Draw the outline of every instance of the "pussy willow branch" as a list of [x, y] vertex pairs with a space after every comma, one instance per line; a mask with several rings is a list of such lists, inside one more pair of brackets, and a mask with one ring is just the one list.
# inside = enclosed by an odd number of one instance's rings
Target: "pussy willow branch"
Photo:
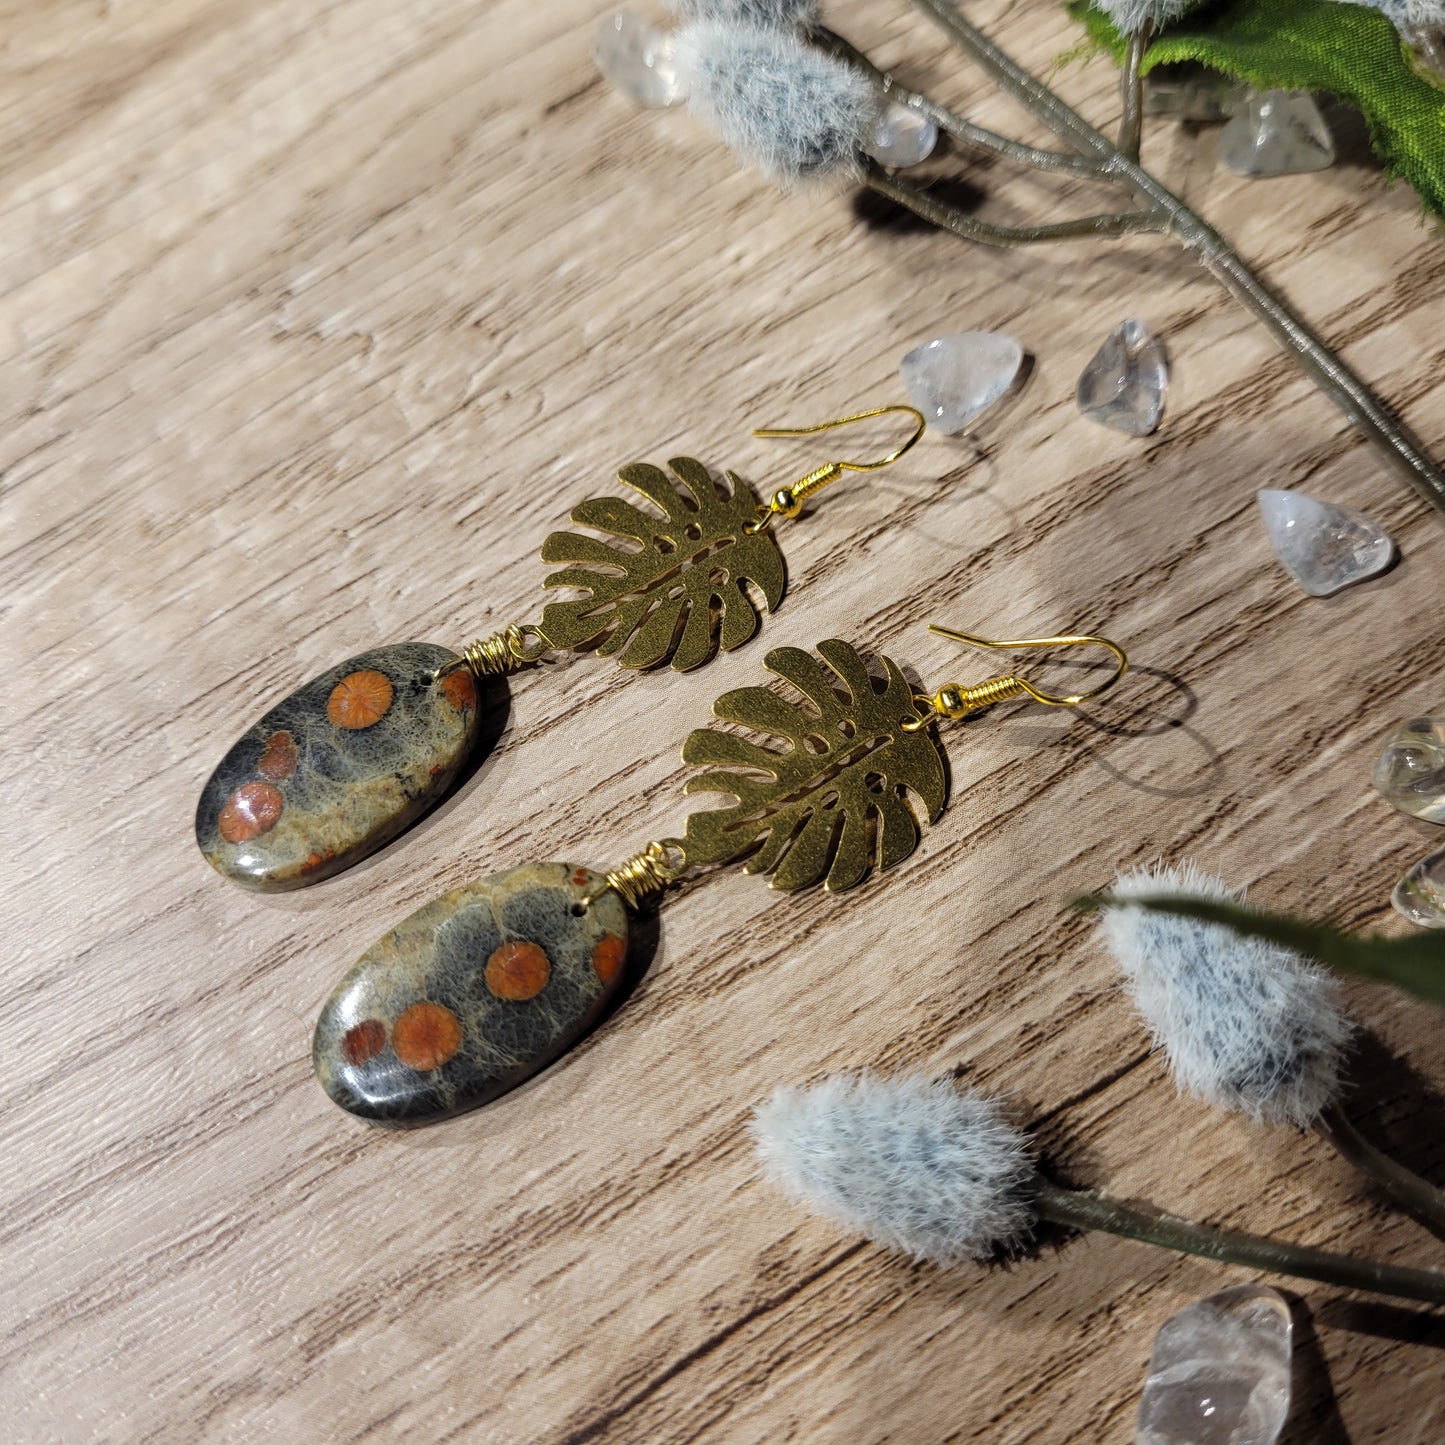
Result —
[[1316, 1123], [1316, 1131], [1350, 1163], [1374, 1182], [1433, 1233], [1445, 1239], [1445, 1193], [1379, 1150], [1358, 1132], [1337, 1104], [1324, 1111]]
[[[1131, 192], [1141, 210], [1035, 227], [998, 227], [981, 221], [874, 167], [865, 174], [866, 183], [932, 222], [983, 244], [1018, 245], [1039, 241], [1155, 230], [1172, 235], [1227, 291], [1271, 332], [1282, 347], [1426, 501], [1445, 513], [1445, 474], [1413, 433], [1376, 398], [1367, 386], [1288, 304], [1257, 277], [1219, 233], [1116, 144], [1081, 117], [1058, 94], [1026, 71], [959, 13], [947, 0], [913, 0], [914, 4], [1008, 93], [1033, 113], [1090, 164], [1089, 175], [1116, 183]], [[1027, 164], [1040, 163], [1019, 152], [1030, 148], [1006, 149], [990, 142], [986, 148]], [[1040, 169], [1073, 170], [1048, 159]], [[951, 133], [935, 112], [926, 112]]]
[[928, 97], [905, 87], [889, 73], [880, 69], [865, 55], [844, 38], [829, 30], [821, 28], [814, 35], [821, 45], [839, 58], [870, 75], [883, 92], [899, 103], [914, 109], [932, 121], [938, 128], [972, 149], [1001, 156], [1021, 164], [1044, 170], [1061, 171], [1097, 180], [1110, 179], [1103, 165], [1074, 153], [1044, 149], [1024, 144], [974, 123]]
[[872, 189], [898, 202], [922, 217], [969, 240], [1004, 247], [1092, 236], [1115, 236], [1143, 232], [1161, 232], [1164, 228], [1156, 212], [1148, 210], [1091, 215], [1060, 222], [1024, 227], [1006, 227], [984, 222], [890, 174], [886, 169], [871, 161], [864, 161], [864, 179]]
[[1423, 1301], [1435, 1305], [1445, 1304], [1445, 1273], [1394, 1266], [1184, 1220], [1150, 1208], [1127, 1205], [1097, 1194], [1067, 1189], [1038, 1174], [1030, 1185], [1039, 1217], [1077, 1229], [1102, 1231], [1173, 1250], [1255, 1269], [1318, 1281], [1339, 1287]]
[[1130, 37], [1120, 83], [1123, 114], [1120, 127], [1118, 149], [1129, 161], [1138, 162], [1141, 148], [1143, 117], [1143, 89], [1142, 62], [1153, 35], [1153, 22], [1146, 20], [1141, 28]]

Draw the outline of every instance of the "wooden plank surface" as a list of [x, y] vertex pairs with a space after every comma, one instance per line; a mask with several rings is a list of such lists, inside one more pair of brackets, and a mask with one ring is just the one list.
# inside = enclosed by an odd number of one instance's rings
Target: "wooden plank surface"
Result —
[[[987, 253], [832, 192], [781, 197], [733, 164], [685, 114], [636, 112], [599, 82], [587, 52], [600, 8], [577, 0], [56, 3], [5, 9], [0, 271], [4, 642], [8, 854], [0, 1394], [9, 1437], [23, 1440], [1128, 1441], [1152, 1333], [1172, 1310], [1243, 1275], [1100, 1238], [1075, 1239], [999, 1270], [912, 1267], [794, 1210], [761, 1182], [744, 1134], [749, 1109], [776, 1085], [862, 1064], [958, 1071], [1010, 1099], [1069, 1178], [1196, 1216], [1401, 1261], [1441, 1263], [1441, 1245], [1388, 1210], [1313, 1138], [1256, 1128], [1176, 1097], [1087, 926], [1060, 909], [1128, 864], [1190, 856], [1275, 906], [1393, 927], [1386, 895], [1429, 831], [1389, 811], [1366, 785], [1377, 740], [1398, 717], [1439, 707], [1441, 530], [1222, 293], [1163, 241]], [[1103, 628], [1130, 647], [1138, 673], [1086, 717], [1015, 708], [947, 732], [954, 800], [908, 863], [847, 897], [784, 897], [729, 871], [667, 902], [647, 973], [623, 1010], [560, 1065], [492, 1107], [428, 1132], [382, 1132], [333, 1109], [310, 1076], [310, 1027], [347, 962], [415, 905], [473, 876], [531, 858], [609, 866], [684, 819], [678, 744], [722, 690], [760, 679], [765, 647], [837, 635], [886, 649], [928, 682], [984, 673], [922, 624], [933, 617], [987, 632]], [[684, 679], [577, 657], [514, 679], [502, 743], [440, 811], [368, 864], [303, 894], [261, 899], [225, 886], [196, 854], [190, 824], [199, 785], [235, 733], [288, 688], [363, 647], [415, 637], [453, 644], [538, 611], [541, 538], [627, 461], [688, 453], [773, 487], [817, 464], [817, 448], [752, 440], [748, 429], [900, 399], [897, 357], [931, 333], [1005, 327], [1037, 357], [1028, 389], [969, 442], [932, 436], [886, 475], [839, 486], [783, 538], [791, 589], [756, 643]], [[1291, 295], [1437, 451], [1445, 450], [1445, 252], [1408, 191], [1388, 187], [1357, 146], [1329, 173], [1247, 184], [1212, 168], [1214, 136], [1156, 128], [1145, 153]], [[1293, 1442], [1439, 1441], [1445, 1329], [1416, 1311], [1304, 1288]], [[1384, 989], [1348, 990], [1371, 1034], [1352, 1108], [1426, 1172], [1445, 1173], [1438, 1019]], [[1297, 485], [1385, 521], [1404, 555], [1388, 577], [1325, 602], [1304, 597], [1271, 561], [1252, 497], [1259, 484]], [[1138, 313], [1166, 335], [1175, 366], [1165, 429], [1142, 444], [1087, 424], [1073, 410], [1073, 381], [1108, 329]], [[1019, 122], [906, 6], [852, 3], [829, 18], [883, 62], [995, 124]], [[1037, 69], [1078, 38], [1053, 5], [981, 0], [970, 9]], [[1030, 213], [1048, 186], [953, 158], [1006, 218]], [[1093, 118], [1114, 114], [1108, 66], [1067, 66], [1058, 83]]]

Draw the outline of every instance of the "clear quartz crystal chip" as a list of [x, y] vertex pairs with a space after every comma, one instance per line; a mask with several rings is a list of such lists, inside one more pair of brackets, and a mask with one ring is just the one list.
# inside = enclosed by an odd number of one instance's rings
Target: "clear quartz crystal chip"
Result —
[[1432, 853], [1408, 870], [1392, 893], [1392, 905], [1401, 915], [1418, 926], [1433, 929], [1445, 929], [1445, 847]]
[[1381, 796], [1400, 812], [1434, 823], [1445, 824], [1445, 716], [1422, 716], [1403, 721], [1388, 738], [1373, 769], [1372, 783]]
[[649, 108], [663, 108], [677, 104], [685, 98], [686, 89], [676, 59], [673, 39], [632, 12], [619, 11], [605, 17], [600, 23], [593, 46], [593, 57], [602, 74], [611, 86], [636, 104]]
[[1329, 504], [1300, 492], [1265, 488], [1256, 493], [1268, 536], [1279, 561], [1301, 587], [1313, 596], [1326, 596], [1380, 573], [1391, 564], [1394, 554], [1393, 540], [1379, 525], [1362, 513]]
[[1292, 1323], [1288, 1306], [1279, 1292], [1250, 1284], [1222, 1291], [1185, 1308], [1166, 1321], [1156, 1335], [1139, 1411], [1136, 1445], [1274, 1445], [1284, 1424], [1290, 1403]]
[[1335, 147], [1327, 124], [1309, 92], [1268, 90], [1250, 93], [1239, 110], [1220, 133], [1217, 152], [1222, 163], [1234, 174], [1251, 179], [1326, 169], [1335, 163]]
[[1128, 319], [1115, 328], [1080, 376], [1075, 393], [1079, 410], [1090, 419], [1133, 436], [1148, 436], [1157, 429], [1162, 415], [1168, 376], [1166, 349], [1141, 320]]
[[936, 146], [938, 134], [936, 125], [919, 111], [892, 101], [885, 101], [876, 120], [866, 149], [872, 157], [887, 167], [899, 169], [915, 166], [928, 158]]
[[1005, 394], [1017, 376], [1025, 354], [1019, 342], [1007, 334], [981, 331], [967, 331], [938, 337], [910, 350], [900, 361], [900, 374], [914, 403], [932, 426], [945, 434], [957, 433]]

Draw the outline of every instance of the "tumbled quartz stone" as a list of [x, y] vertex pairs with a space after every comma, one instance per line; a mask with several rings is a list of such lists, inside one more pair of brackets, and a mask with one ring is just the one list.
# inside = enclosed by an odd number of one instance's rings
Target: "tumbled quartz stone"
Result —
[[1221, 132], [1218, 144], [1218, 156], [1227, 169], [1243, 178], [1259, 178], [1326, 169], [1335, 163], [1335, 149], [1329, 128], [1310, 93], [1269, 90], [1251, 93]]
[[603, 18], [594, 39], [593, 56], [603, 76], [613, 88], [638, 105], [649, 108], [665, 108], [679, 103], [686, 98], [686, 90], [676, 59], [673, 39], [633, 13], [621, 10]]
[[1433, 717], [1415, 717], [1400, 724], [1388, 738], [1374, 767], [1372, 778], [1373, 787], [1398, 811], [1433, 823], [1445, 824], [1445, 716]]
[[370, 1119], [417, 1123], [443, 1118], [491, 1101], [547, 1066], [593, 1025], [624, 978], [629, 926], [623, 904], [596, 873], [564, 863], [529, 864], [472, 882], [422, 907], [372, 946], [350, 970], [325, 1004], [316, 1027], [312, 1057], [318, 1079], [335, 1104]]
[[1015, 381], [1024, 358], [1023, 346], [1011, 336], [998, 332], [968, 331], [937, 337], [910, 350], [900, 361], [900, 374], [914, 403], [932, 427], [948, 435], [960, 431], [1002, 397]]
[[1426, 857], [1407, 871], [1392, 894], [1392, 904], [1401, 915], [1417, 926], [1434, 929], [1445, 929], [1445, 847]]
[[460, 659], [450, 649], [430, 644], [408, 643], [370, 650], [327, 670], [272, 708], [231, 747], [206, 783], [199, 800], [195, 824], [197, 842], [208, 863], [233, 882], [268, 890], [292, 889], [329, 877], [374, 852], [431, 807], [449, 786], [474, 743], [479, 719], [478, 688], [465, 666], [437, 680], [437, 670]]
[[885, 100], [874, 125], [865, 150], [881, 164], [893, 169], [902, 169], [920, 164], [931, 155], [937, 143], [938, 131], [935, 123], [914, 108]]
[[1274, 1445], [1284, 1425], [1290, 1402], [1292, 1324], [1288, 1305], [1278, 1292], [1261, 1286], [1242, 1286], [1219, 1292], [1180, 1311], [1162, 1325], [1156, 1337], [1141, 1400], [1136, 1445]]
[[1389, 535], [1369, 517], [1352, 509], [1341, 508], [1294, 490], [1264, 489], [1256, 493], [1268, 536], [1279, 561], [1302, 588], [1313, 596], [1327, 596], [1380, 573], [1391, 564], [1395, 547]]
[[1165, 348], [1142, 321], [1130, 318], [1116, 327], [1081, 374], [1076, 391], [1077, 408], [1089, 419], [1136, 437], [1151, 435], [1160, 425], [1168, 379], [1168, 363]]

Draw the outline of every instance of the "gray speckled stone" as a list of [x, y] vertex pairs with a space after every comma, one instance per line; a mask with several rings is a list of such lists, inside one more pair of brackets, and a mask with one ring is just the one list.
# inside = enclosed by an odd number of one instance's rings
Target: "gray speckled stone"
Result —
[[327, 670], [272, 708], [233, 745], [206, 783], [197, 808], [195, 827], [198, 846], [216, 871], [235, 882], [268, 890], [292, 889], [331, 876], [375, 851], [431, 807], [443, 794], [470, 751], [478, 731], [479, 703], [476, 681], [465, 667], [433, 682], [435, 671], [458, 658], [450, 649], [430, 644], [408, 643], [371, 650]]
[[318, 1080], [335, 1103], [362, 1117], [415, 1123], [438, 1119], [478, 1106], [513, 1088], [554, 1060], [593, 1025], [624, 977], [629, 925], [623, 904], [613, 892], [603, 892], [583, 911], [577, 905], [604, 886], [603, 876], [563, 863], [530, 864], [472, 882], [423, 906], [373, 945], [349, 971], [323, 1007], [315, 1032], [313, 1058]]

